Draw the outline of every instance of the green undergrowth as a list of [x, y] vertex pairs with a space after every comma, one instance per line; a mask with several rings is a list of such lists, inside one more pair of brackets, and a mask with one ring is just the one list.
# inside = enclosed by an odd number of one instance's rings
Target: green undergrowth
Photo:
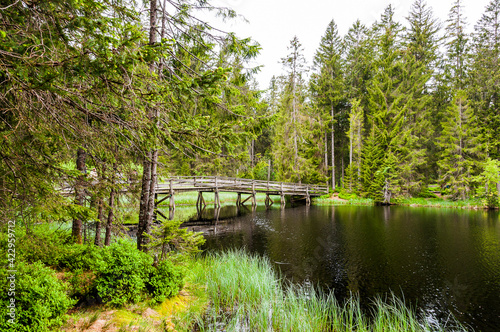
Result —
[[[180, 313], [175, 314], [170, 318], [178, 331], [390, 331], [417, 331], [446, 330], [446, 326], [430, 326], [426, 320], [421, 318], [403, 302], [393, 296], [387, 302], [377, 298], [373, 303], [370, 316], [361, 310], [359, 299], [355, 295], [342, 304], [338, 303], [333, 294], [326, 295], [313, 287], [287, 284], [277, 275], [268, 259], [250, 255], [240, 250], [216, 254], [210, 254], [196, 260], [191, 264], [187, 278], [189, 284], [197, 285], [198, 292], [204, 294], [194, 307], [188, 306]], [[454, 331], [466, 330], [454, 323]]]
[[[486, 205], [484, 199], [476, 198], [472, 198], [464, 200], [451, 200], [434, 197], [413, 197], [409, 198], [399, 198], [391, 200], [392, 204], [396, 205], [416, 207], [431, 207], [450, 208], [473, 209], [480, 209], [485, 208]], [[330, 194], [319, 197], [313, 199], [313, 203], [316, 205], [374, 205], [375, 203], [373, 199], [360, 197], [353, 194], [349, 195], [338, 194], [338, 199], [334, 199], [332, 195]]]
[[482, 199], [473, 198], [465, 200], [447, 200], [440, 198], [415, 198], [399, 198], [393, 202], [398, 205], [408, 206], [431, 207], [454, 208], [475, 209], [479, 209], [484, 208], [485, 205]]
[[[175, 201], [175, 206], [184, 205], [196, 205], [198, 197], [198, 192], [185, 192], [183, 193], [179, 193], [174, 195]], [[227, 192], [220, 192], [219, 195], [221, 205], [228, 204], [235, 204], [237, 199], [237, 193]], [[203, 193], [203, 197], [206, 204], [214, 204], [214, 193]], [[257, 203], [264, 203], [266, 195], [267, 194], [261, 193], [256, 194]], [[168, 199], [159, 205], [168, 207], [169, 203]], [[242, 193], [242, 199], [244, 200], [248, 195]], [[158, 198], [161, 199], [162, 197]], [[250, 201], [247, 202], [250, 203]]]
[[314, 198], [313, 199], [312, 201], [314, 205], [374, 205], [374, 200], [370, 198], [356, 197], [358, 196], [351, 197], [347, 199], [339, 197], [340, 199], [341, 200], [335, 199], [334, 200], [330, 194]]

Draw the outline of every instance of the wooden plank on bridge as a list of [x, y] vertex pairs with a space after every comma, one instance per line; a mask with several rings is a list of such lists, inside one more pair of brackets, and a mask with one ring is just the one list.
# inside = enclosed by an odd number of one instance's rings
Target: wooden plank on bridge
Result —
[[328, 186], [281, 182], [257, 180], [238, 178], [207, 176], [200, 177], [196, 176], [177, 176], [169, 179], [167, 183], [159, 183], [156, 191], [160, 194], [168, 194], [191, 191], [204, 192], [213, 192], [218, 194], [220, 192], [234, 192], [255, 195], [255, 193], [265, 193], [269, 195], [289, 195], [311, 197], [320, 196], [328, 193]]

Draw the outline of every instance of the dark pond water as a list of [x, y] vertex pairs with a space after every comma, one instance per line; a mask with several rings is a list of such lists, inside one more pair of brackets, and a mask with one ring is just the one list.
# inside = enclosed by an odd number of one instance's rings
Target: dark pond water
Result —
[[486, 331], [500, 331], [500, 224], [498, 212], [424, 208], [339, 206], [333, 207], [302, 206], [283, 210], [278, 209], [250, 212], [242, 216], [219, 221], [217, 225], [193, 227], [206, 231], [206, 250], [220, 250], [226, 248], [244, 248], [253, 253], [268, 256], [285, 277], [294, 282], [311, 282], [331, 291], [341, 300], [351, 293], [358, 293], [365, 304], [378, 295], [384, 296], [393, 292], [415, 306], [431, 320], [446, 321], [450, 311], [461, 322], [477, 330]]

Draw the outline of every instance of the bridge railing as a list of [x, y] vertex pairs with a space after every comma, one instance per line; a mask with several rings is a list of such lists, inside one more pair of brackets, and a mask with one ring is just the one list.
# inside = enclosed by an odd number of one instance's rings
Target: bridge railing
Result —
[[293, 194], [302, 194], [306, 193], [315, 195], [328, 193], [328, 187], [320, 185], [303, 184], [283, 182], [259, 180], [216, 176], [173, 176], [157, 185], [159, 190], [188, 190], [192, 188], [194, 190], [211, 189], [239, 191], [240, 190], [245, 191], [268, 192], [273, 192]]

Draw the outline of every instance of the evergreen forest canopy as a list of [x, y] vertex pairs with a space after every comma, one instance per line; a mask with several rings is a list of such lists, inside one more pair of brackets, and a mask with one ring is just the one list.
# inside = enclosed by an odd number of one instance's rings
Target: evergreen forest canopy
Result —
[[101, 234], [101, 226], [106, 228], [104, 243], [109, 243], [121, 191], [135, 192], [139, 202], [138, 248], [146, 250], [151, 231], [157, 178], [172, 175], [218, 175], [310, 183], [326, 183], [384, 203], [399, 197], [418, 196], [432, 184], [440, 184], [455, 200], [478, 195], [491, 199], [491, 206], [497, 205], [500, 186], [500, 0], [492, 0], [470, 34], [466, 32], [466, 13], [460, 0], [455, 1], [444, 24], [440, 24], [424, 0], [415, 0], [406, 22], [395, 22], [393, 8], [388, 6], [379, 20], [369, 27], [356, 20], [345, 36], [340, 36], [334, 21], [329, 24], [314, 57], [312, 67], [308, 69], [299, 39], [292, 38], [288, 53], [281, 58], [285, 73], [274, 77], [266, 94], [256, 88], [252, 76], [259, 68], [248, 68], [248, 61], [259, 53], [259, 44], [220, 30], [197, 18], [200, 11], [209, 11], [228, 20], [237, 16], [232, 9], [215, 7], [205, 0], [185, 0], [149, 1], [145, 11], [129, 0], [0, 1], [0, 158], [0, 212], [2, 221], [17, 219], [28, 225], [44, 220], [72, 220], [74, 238], [81, 243], [82, 230], [88, 220], [96, 220], [96, 234]]
[[461, 0], [455, 0], [445, 23], [441, 24], [424, 0], [415, 0], [405, 22], [395, 22], [393, 6], [388, 5], [380, 19], [369, 28], [356, 20], [344, 37], [340, 36], [333, 20], [329, 23], [314, 57], [308, 81], [306, 64], [297, 36], [289, 44], [290, 53], [282, 59], [286, 74], [273, 79], [267, 98], [269, 112], [273, 115], [273, 125], [267, 127], [257, 146], [268, 146], [265, 142], [273, 142], [269, 147], [258, 151], [273, 161], [275, 179], [310, 182], [330, 181], [334, 190], [339, 186], [350, 192], [372, 198], [376, 201], [389, 203], [392, 198], [426, 195], [429, 184], [438, 184], [454, 199], [466, 199], [474, 195], [486, 198], [489, 206], [497, 206], [500, 187], [500, 103], [499, 98], [500, 68], [499, 64], [500, 38], [500, 1], [492, 0], [470, 34], [466, 32], [467, 18]]

